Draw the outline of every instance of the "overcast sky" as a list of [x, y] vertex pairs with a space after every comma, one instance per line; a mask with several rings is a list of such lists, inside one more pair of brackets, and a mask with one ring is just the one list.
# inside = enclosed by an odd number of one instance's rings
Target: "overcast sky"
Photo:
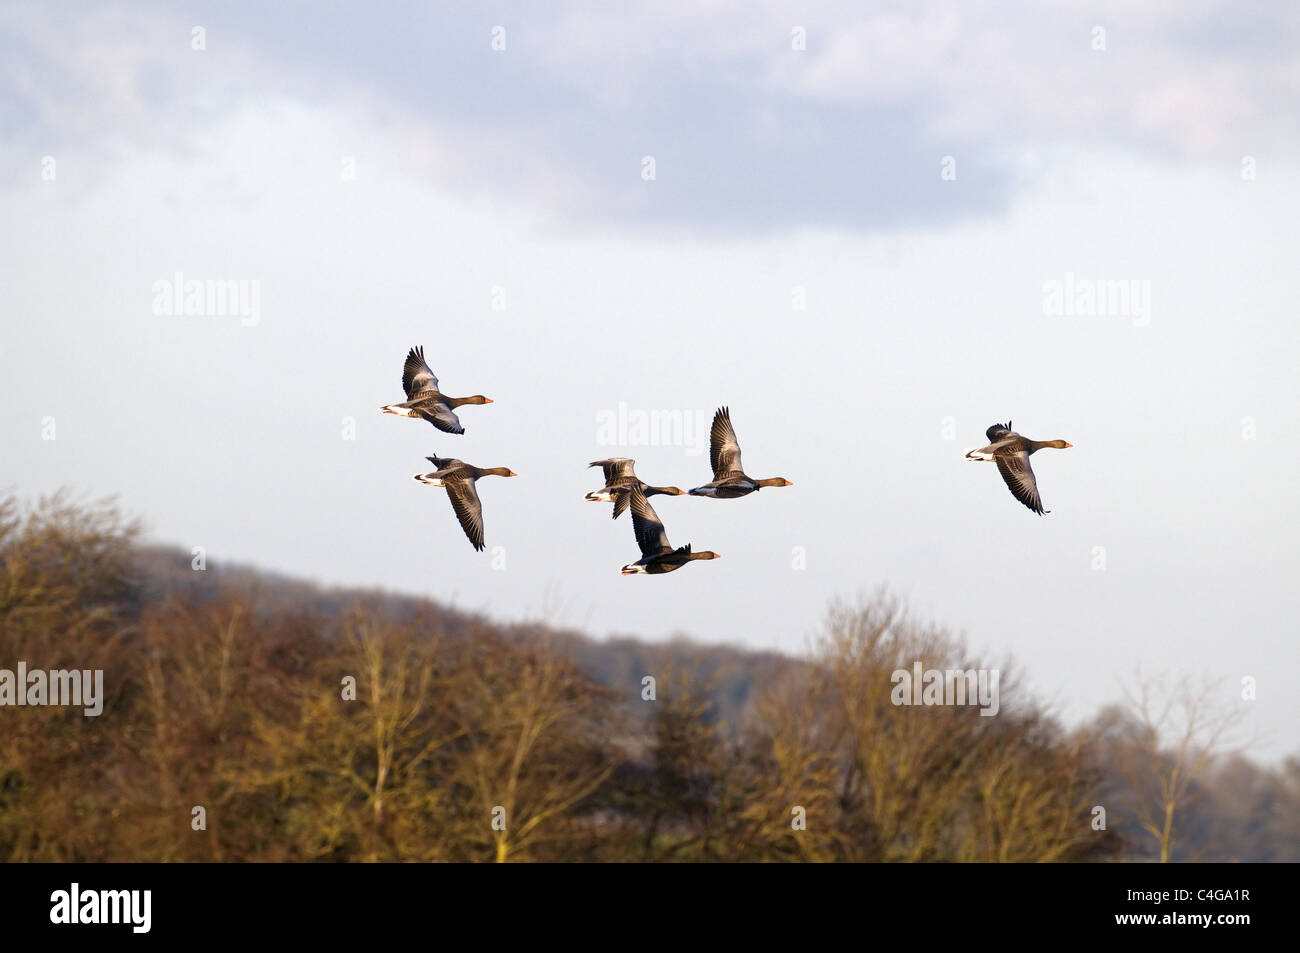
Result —
[[[1258, 678], [1253, 754], [1271, 759], [1300, 748], [1300, 694], [1288, 681], [1297, 659], [1298, 493], [1300, 7], [1262, 2], [1061, 3], [772, 4], [659, 0], [640, 4], [223, 4], [11, 5], [0, 11], [0, 275], [4, 293], [0, 481], [28, 498], [66, 486], [89, 498], [115, 493], [158, 540], [328, 583], [389, 586], [510, 621], [546, 616], [587, 631], [802, 650], [831, 600], [888, 583], [922, 617], [949, 625], [990, 658], [1015, 657], [1035, 691], [1075, 719], [1116, 698], [1136, 668], [1222, 680], [1231, 698], [1243, 676]], [[724, 555], [657, 579], [618, 574], [638, 554], [629, 521], [581, 498], [601, 482], [588, 461], [627, 454], [647, 482], [691, 488], [711, 479], [697, 424], [729, 404], [749, 474], [794, 481], [739, 501], [654, 497], [670, 539]], [[992, 422], [1010, 419], [1023, 434], [1075, 444], [1033, 458], [1048, 516], [1038, 518], [1013, 499], [991, 466], [962, 460]], [[403, 356], [420, 343], [448, 394], [487, 394], [494, 404], [461, 409], [464, 437], [377, 411], [399, 399]], [[488, 551], [471, 550], [442, 491], [410, 480], [433, 452], [520, 473], [481, 481]], [[182, 279], [257, 282], [257, 314], [202, 316], [157, 307], [157, 284]], [[689, 426], [649, 444], [611, 442], [601, 422], [674, 412]], [[1126, 300], [1086, 300], [1095, 281], [1131, 291]]]

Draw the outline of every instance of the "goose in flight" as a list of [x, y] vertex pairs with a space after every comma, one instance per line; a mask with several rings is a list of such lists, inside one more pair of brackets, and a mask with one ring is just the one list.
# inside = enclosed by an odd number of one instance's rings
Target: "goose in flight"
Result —
[[721, 407], [716, 413], [712, 424], [710, 440], [710, 461], [714, 477], [712, 482], [690, 490], [689, 494], [722, 499], [740, 498], [764, 487], [788, 486], [793, 484], [785, 478], [777, 477], [755, 480], [746, 475], [742, 469], [740, 448], [730, 419], [728, 407]]
[[985, 433], [990, 443], [984, 448], [969, 451], [966, 455], [969, 460], [995, 462], [1003, 478], [1014, 497], [1031, 510], [1041, 515], [1047, 512], [1043, 508], [1034, 474], [1029, 461], [1030, 455], [1042, 448], [1065, 449], [1073, 446], [1064, 440], [1038, 441], [1029, 439], [1013, 431], [1009, 420], [1006, 425], [994, 424]]
[[670, 573], [691, 561], [720, 558], [718, 554], [710, 551], [692, 552], [690, 544], [674, 549], [669, 542], [663, 525], [639, 486], [634, 485], [627, 490], [632, 516], [634, 533], [642, 555], [640, 559], [622, 567], [622, 575]]
[[614, 457], [608, 459], [592, 462], [589, 467], [599, 466], [603, 468], [605, 484], [602, 488], [585, 494], [585, 500], [597, 502], [614, 502], [613, 518], [617, 519], [628, 508], [630, 498], [629, 491], [632, 486], [637, 486], [646, 497], [654, 495], [682, 495], [683, 491], [675, 486], [661, 487], [647, 485], [634, 474], [634, 460], [623, 457]]
[[422, 483], [446, 488], [451, 503], [462, 528], [477, 552], [484, 549], [484, 535], [482, 507], [476, 488], [476, 480], [487, 475], [513, 477], [518, 475], [506, 467], [481, 469], [454, 458], [441, 458], [431, 456], [426, 458], [436, 466], [436, 471], [414, 475], [414, 479]]
[[405, 361], [402, 382], [408, 401], [382, 406], [381, 412], [425, 419], [441, 431], [452, 434], [461, 434], [465, 432], [453, 409], [463, 405], [478, 405], [492, 403], [492, 399], [479, 395], [461, 398], [451, 398], [439, 392], [439, 381], [425, 362], [423, 346], [410, 349]]

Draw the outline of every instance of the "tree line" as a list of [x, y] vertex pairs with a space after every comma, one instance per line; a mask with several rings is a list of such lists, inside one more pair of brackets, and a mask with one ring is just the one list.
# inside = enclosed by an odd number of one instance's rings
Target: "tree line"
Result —
[[[1179, 752], [1145, 729], [1138, 707], [1108, 709], [1086, 726], [1067, 730], [1019, 684], [1013, 665], [982, 663], [943, 627], [915, 622], [887, 592], [833, 606], [808, 654], [799, 658], [682, 643], [653, 646], [628, 640], [600, 643], [542, 626], [501, 626], [421, 600], [375, 593], [328, 591], [267, 575], [193, 571], [188, 554], [139, 544], [139, 527], [109, 503], [74, 503], [60, 495], [26, 507], [12, 494], [0, 501], [0, 668], [103, 669], [106, 697], [99, 717], [68, 707], [0, 707], [0, 861], [1084, 861], [1140, 859], [1296, 859], [1300, 761], [1270, 773], [1241, 758], [1224, 760], [1194, 731]], [[897, 673], [920, 659], [938, 669], [999, 669], [1001, 702], [995, 718], [970, 705], [899, 706], [890, 700]]]

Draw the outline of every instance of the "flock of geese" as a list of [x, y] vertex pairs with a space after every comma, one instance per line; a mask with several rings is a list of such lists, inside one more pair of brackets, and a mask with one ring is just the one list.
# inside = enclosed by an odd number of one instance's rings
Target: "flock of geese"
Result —
[[[603, 487], [587, 494], [585, 499], [596, 502], [613, 502], [613, 519], [631, 508], [634, 533], [642, 555], [640, 559], [622, 567], [622, 574], [660, 574], [673, 571], [691, 561], [719, 558], [719, 554], [709, 551], [693, 552], [690, 544], [675, 549], [669, 542], [663, 524], [646, 497], [653, 495], [682, 495], [683, 491], [676, 487], [658, 487], [645, 484], [634, 473], [634, 460], [623, 456], [592, 462], [589, 467], [602, 466], [605, 482]], [[782, 477], [755, 479], [743, 473], [740, 448], [731, 422], [729, 408], [723, 407], [716, 411], [710, 432], [710, 459], [713, 481], [688, 491], [688, 495], [722, 499], [740, 498], [766, 487], [791, 486], [792, 482]]]
[[[634, 472], [634, 459], [613, 457], [589, 464], [603, 469], [604, 486], [585, 495], [587, 501], [612, 503], [614, 520], [630, 509], [634, 533], [642, 558], [621, 567], [624, 575], [669, 573], [692, 561], [716, 559], [720, 555], [710, 551], [693, 551], [690, 544], [675, 548], [669, 543], [664, 525], [647, 499], [655, 495], [683, 495], [684, 491], [674, 486], [656, 486], [643, 483]], [[425, 420], [444, 433], [463, 435], [465, 431], [454, 411], [457, 407], [493, 403], [482, 395], [454, 398], [441, 393], [438, 380], [425, 361], [423, 346], [410, 349], [404, 364], [402, 382], [407, 401], [381, 406], [381, 412]], [[1066, 440], [1035, 441], [1014, 432], [1010, 421], [987, 428], [988, 446], [966, 453], [968, 460], [995, 462], [1013, 497], [1037, 514], [1045, 514], [1029, 458], [1038, 449], [1072, 447]], [[733, 500], [769, 487], [791, 486], [792, 482], [782, 477], [755, 479], [743, 473], [739, 444], [731, 420], [728, 406], [716, 410], [710, 433], [710, 458], [713, 480], [688, 491], [684, 495]], [[421, 483], [445, 488], [459, 523], [476, 552], [485, 549], [482, 506], [475, 483], [483, 476], [515, 477], [516, 473], [505, 467], [479, 468], [456, 458], [426, 457], [436, 469], [413, 475]]]

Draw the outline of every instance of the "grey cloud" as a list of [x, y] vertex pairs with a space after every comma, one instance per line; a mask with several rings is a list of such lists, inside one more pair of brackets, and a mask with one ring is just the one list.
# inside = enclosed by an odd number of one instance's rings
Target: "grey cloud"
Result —
[[[760, 5], [693, 15], [688, 7], [640, 6], [618, 16], [589, 5], [440, 7], [411, 3], [332, 3], [134, 4], [85, 26], [85, 18], [31, 28], [41, 15], [31, 6], [8, 18], [0, 43], [9, 89], [0, 127], [33, 133], [47, 120], [49, 102], [66, 102], [84, 121], [61, 131], [66, 142], [116, 129], [172, 141], [195, 104], [285, 97], [339, 106], [364, 136], [367, 125], [399, 122], [433, 136], [454, 162], [403, 167], [445, 189], [477, 192], [539, 208], [551, 221], [571, 226], [645, 227], [742, 234], [807, 226], [879, 230], [910, 224], [937, 224], [1000, 212], [1014, 199], [1019, 185], [1004, 158], [1023, 142], [1083, 137], [1165, 152], [1197, 121], [1195, 77], [1179, 74], [1178, 44], [1199, 55], [1218, 39], [1220, 61], [1235, 64], [1225, 90], [1260, 79], [1251, 69], [1252, 50], [1272, 50], [1293, 32], [1294, 15], [1256, 11], [1271, 28], [1240, 23], [1219, 7], [1200, 18], [1177, 18], [1164, 7], [1127, 22], [1121, 7], [1089, 10], [1112, 29], [1115, 67], [1097, 74], [1095, 95], [1078, 76], [1062, 81], [1038, 42], [1047, 27], [1039, 13], [1027, 18], [936, 3], [925, 9], [955, 41], [889, 52], [884, 90], [859, 65], [858, 38], [889, 35], [896, 43], [932, 26], [891, 13], [878, 31], [855, 6], [818, 9], [808, 54], [790, 53], [788, 12]], [[1150, 52], [1170, 83], [1134, 106], [1104, 84], [1128, 77], [1137, 38], [1164, 37]], [[98, 44], [100, 74], [115, 29], [128, 36], [113, 78], [78, 69], [75, 48], [50, 56], [51, 45]], [[198, 59], [186, 48], [190, 23], [206, 27], [209, 50]], [[988, 30], [1025, 57], [980, 53]], [[938, 165], [945, 154], [957, 158], [957, 182], [942, 182]], [[644, 154], [656, 157], [657, 181], [642, 182], [639, 162]], [[490, 30], [505, 25], [507, 51], [491, 51]], [[804, 81], [790, 57], [803, 55], [817, 79]], [[1062, 120], [1079, 100], [1093, 105], [1073, 123]], [[1211, 150], [1222, 136], [1203, 132], [1194, 142]], [[1240, 110], [1224, 110], [1217, 122], [1236, 123]], [[1081, 18], [1077, 43], [1082, 49], [1089, 19]]]

